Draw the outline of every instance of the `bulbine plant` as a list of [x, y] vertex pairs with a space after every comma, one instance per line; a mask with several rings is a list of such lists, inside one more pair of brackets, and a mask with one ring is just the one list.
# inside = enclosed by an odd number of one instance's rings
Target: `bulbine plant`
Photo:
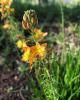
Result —
[[40, 59], [44, 59], [46, 55], [46, 48], [47, 44], [45, 43], [41, 44], [40, 42], [46, 35], [47, 37], [47, 32], [42, 32], [38, 27], [37, 29], [38, 25], [38, 21], [37, 16], [34, 10], [29, 10], [25, 11], [25, 12], [23, 16], [22, 25], [23, 29], [24, 29], [30, 34], [29, 38], [24, 37], [26, 36], [21, 36], [17, 42], [16, 44], [19, 49], [20, 49], [22, 53], [22, 58], [20, 59], [24, 62], [28, 63], [30, 67], [29, 67], [31, 71], [32, 69], [32, 64], [36, 62], [36, 60]]
[[13, 2], [13, 0], [0, 0], [0, 20], [2, 20], [2, 24], [1, 22], [3, 30], [7, 30], [11, 29], [13, 25], [11, 24], [14, 24], [10, 22], [11, 16], [12, 18], [11, 14], [14, 13], [14, 8], [11, 7], [11, 6]]
[[0, 7], [1, 19], [3, 19], [7, 17], [12, 13], [10, 12], [14, 12], [12, 11], [15, 9], [11, 8], [12, 0], [0, 0]]

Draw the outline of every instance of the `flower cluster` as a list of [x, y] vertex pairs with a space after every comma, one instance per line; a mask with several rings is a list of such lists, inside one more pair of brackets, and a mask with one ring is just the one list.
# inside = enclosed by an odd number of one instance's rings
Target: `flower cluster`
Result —
[[38, 22], [37, 16], [34, 10], [27, 10], [23, 16], [22, 25], [24, 29], [32, 29], [37, 26]]
[[[41, 44], [39, 43], [39, 39], [40, 39], [44, 38], [47, 34], [47, 32], [42, 32], [40, 29], [36, 28], [38, 23], [38, 20], [34, 10], [30, 10], [26, 11], [23, 17], [22, 24], [23, 29], [27, 30], [28, 32], [28, 29], [32, 38], [29, 40], [28, 38], [28, 40], [25, 38], [26, 39], [22, 38], [24, 39], [19, 39], [16, 44], [19, 49], [21, 49], [22, 53], [22, 61], [25, 62], [29, 63], [30, 67], [30, 71], [32, 68], [32, 64], [38, 59], [44, 59], [44, 58], [46, 55], [46, 48], [47, 44], [45, 43]], [[27, 43], [32, 41], [33, 41], [34, 41], [34, 44], [30, 45]]]
[[10, 14], [13, 10], [13, 8], [11, 8], [12, 0], [0, 0], [0, 11], [2, 19], [7, 17], [9, 14], [10, 16]]

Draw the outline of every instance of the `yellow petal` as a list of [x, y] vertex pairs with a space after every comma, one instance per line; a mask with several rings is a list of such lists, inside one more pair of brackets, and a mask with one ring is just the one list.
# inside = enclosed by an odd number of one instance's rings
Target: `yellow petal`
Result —
[[18, 48], [21, 48], [26, 47], [26, 41], [24, 40], [18, 40], [16, 44]]
[[36, 45], [37, 55], [42, 58], [45, 57], [46, 53], [46, 45], [44, 44], [40, 45], [39, 43], [37, 44]]
[[10, 29], [11, 27], [11, 25], [7, 23], [8, 24], [3, 25], [3, 29]]
[[12, 0], [0, 0], [0, 3], [3, 5], [9, 5], [10, 6], [12, 2]]
[[29, 60], [30, 54], [30, 48], [28, 48], [26, 52], [23, 53], [22, 57], [22, 61], [27, 62]]
[[43, 32], [39, 29], [34, 29], [34, 34], [35, 32], [34, 37], [35, 39], [39, 39], [44, 37], [47, 36], [48, 33], [47, 32]]

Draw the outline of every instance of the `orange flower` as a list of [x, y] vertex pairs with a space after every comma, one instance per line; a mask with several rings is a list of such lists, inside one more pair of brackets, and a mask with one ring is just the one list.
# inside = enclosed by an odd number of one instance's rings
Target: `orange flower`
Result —
[[[34, 61], [33, 62], [35, 61], [35, 59], [41, 58], [42, 59], [45, 57], [46, 53], [46, 44], [39, 45], [41, 44], [37, 43], [36, 44], [36, 45], [31, 47], [31, 55], [30, 59], [31, 61], [30, 62]], [[32, 64], [32, 63], [31, 62], [31, 64]], [[33, 59], [34, 59], [34, 60], [33, 60]]]
[[36, 49], [37, 57], [38, 55], [41, 59], [45, 57], [46, 53], [46, 46], [48, 45], [44, 44], [40, 45], [38, 42], [36, 45]]
[[35, 53], [31, 53], [29, 60], [30, 67], [37, 59]]
[[35, 46], [29, 47], [23, 47], [22, 49], [24, 53], [23, 53], [22, 57], [22, 61], [27, 62], [25, 61], [29, 62], [30, 65], [32, 65], [34, 61], [35, 63], [36, 59], [41, 58], [39, 59], [43, 59], [45, 57], [46, 53], [46, 44], [39, 45], [41, 44], [37, 43]]
[[35, 28], [34, 31], [34, 38], [36, 39], [40, 39], [46, 36], [47, 36], [48, 33], [47, 32], [43, 32], [39, 29]]

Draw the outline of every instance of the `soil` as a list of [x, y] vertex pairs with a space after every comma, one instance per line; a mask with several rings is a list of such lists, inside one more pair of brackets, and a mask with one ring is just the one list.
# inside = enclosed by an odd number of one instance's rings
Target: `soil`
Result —
[[13, 70], [8, 69], [7, 71], [6, 68], [7, 70], [6, 66], [4, 66], [0, 65], [0, 100], [30, 100], [31, 93], [28, 83], [29, 85], [29, 78], [28, 74], [22, 77], [20, 75], [19, 71], [18, 71], [16, 66]]

